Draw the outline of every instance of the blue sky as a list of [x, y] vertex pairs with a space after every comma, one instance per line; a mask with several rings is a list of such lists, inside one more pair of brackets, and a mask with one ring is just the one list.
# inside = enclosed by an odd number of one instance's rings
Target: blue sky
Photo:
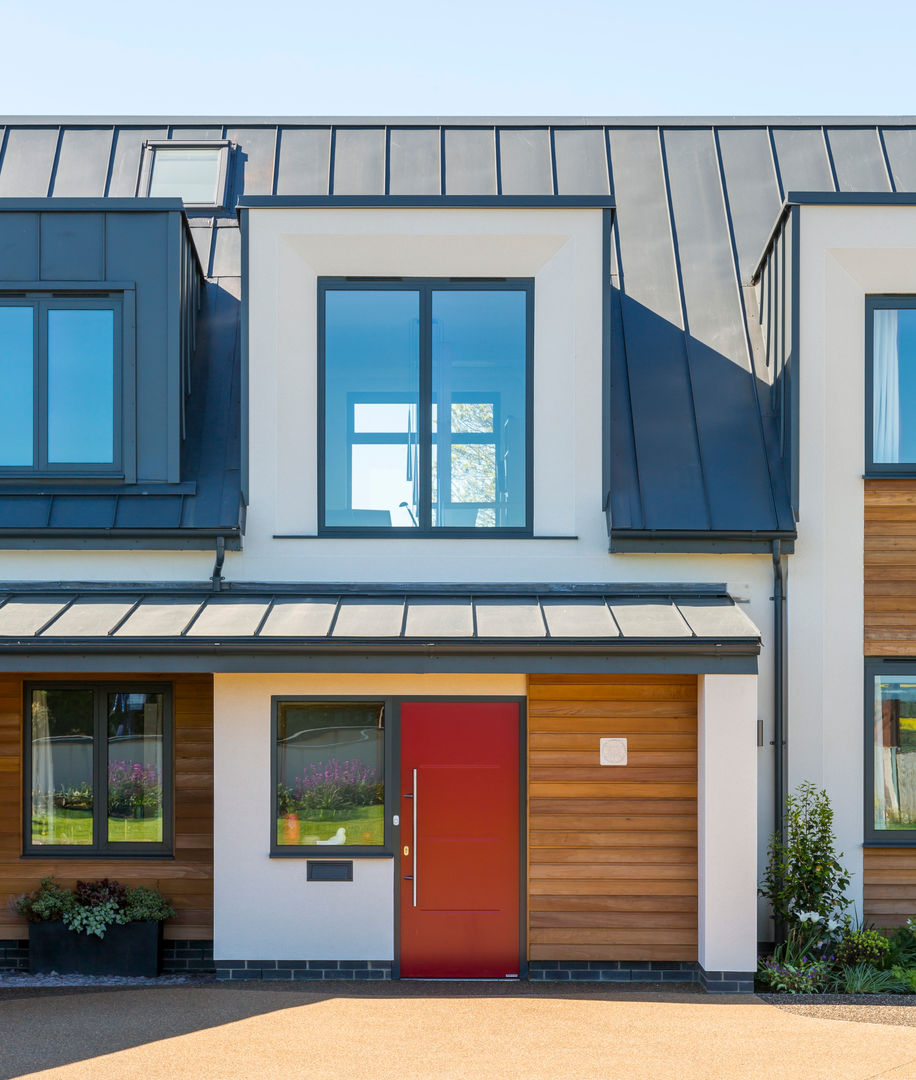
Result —
[[75, 114], [368, 115], [855, 115], [916, 113], [913, 58], [916, 4], [895, 0], [872, 6], [778, 0], [760, 4], [715, 0], [603, 3], [592, 0], [505, 2], [501, 0], [299, 0], [263, 0], [259, 3], [159, 0], [149, 4], [120, 0], [46, 0], [41, 5], [0, 0], [3, 55], [0, 64], [0, 112], [6, 115]]

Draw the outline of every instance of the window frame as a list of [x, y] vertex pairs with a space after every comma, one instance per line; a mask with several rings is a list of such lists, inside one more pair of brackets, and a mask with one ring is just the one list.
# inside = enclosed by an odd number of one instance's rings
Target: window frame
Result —
[[864, 719], [865, 736], [864, 821], [863, 846], [872, 847], [916, 847], [916, 826], [911, 829], [876, 829], [874, 823], [874, 722], [875, 678], [883, 675], [906, 678], [911, 671], [916, 683], [916, 659], [881, 660], [865, 658]]
[[[174, 686], [169, 682], [66, 680], [28, 680], [23, 687], [23, 749], [22, 852], [24, 857], [83, 858], [174, 858]], [[68, 845], [34, 844], [31, 839], [32, 783], [31, 695], [34, 690], [91, 690], [93, 694], [93, 736], [92, 759], [94, 785], [93, 792], [93, 843], [89, 845]], [[162, 842], [110, 842], [107, 837], [107, 818], [108, 796], [106, 779], [104, 798], [99, 797], [98, 780], [107, 776], [107, 715], [105, 709], [106, 696], [111, 693], [140, 693], [163, 695], [162, 796]]]
[[[333, 277], [319, 276], [317, 283], [317, 462], [318, 536], [332, 538], [512, 539], [533, 537], [534, 521], [534, 307], [535, 303], [534, 278], [414, 278]], [[422, 477], [419, 509], [422, 517], [425, 502], [430, 513], [432, 508], [432, 450], [436, 440], [432, 430], [432, 293], [440, 291], [522, 291], [526, 297], [525, 326], [525, 487], [526, 513], [524, 526], [417, 526], [331, 526], [326, 524], [326, 294], [330, 291], [393, 291], [418, 292], [420, 308], [418, 434], [420, 471]]]
[[[279, 694], [270, 696], [271, 713], [270, 732], [269, 854], [270, 858], [312, 858], [321, 857], [337, 861], [353, 858], [393, 858], [394, 828], [392, 821], [394, 793], [394, 770], [393, 729], [397, 698], [384, 694], [338, 695], [334, 694], [316, 695]], [[383, 745], [384, 761], [383, 771], [385, 791], [383, 810], [383, 843], [379, 845], [279, 845], [277, 839], [279, 766], [278, 757], [278, 726], [279, 704], [288, 703], [355, 703], [380, 702], [384, 703], [385, 717]]]
[[916, 294], [881, 294], [865, 296], [865, 477], [916, 477], [916, 460], [909, 462], [875, 462], [874, 457], [874, 311], [879, 310], [916, 310]]
[[[132, 330], [135, 324], [135, 296], [132, 284], [121, 283], [116, 287], [101, 282], [95, 289], [87, 283], [75, 288], [59, 288], [52, 285], [36, 287], [31, 284], [16, 286], [0, 281], [0, 307], [31, 307], [33, 311], [33, 382], [32, 415], [33, 465], [0, 465], [0, 480], [55, 479], [121, 479], [132, 483], [134, 479], [133, 446], [134, 428], [131, 408], [135, 386], [135, 350]], [[48, 458], [48, 313], [53, 310], [113, 310], [112, 462], [51, 462]]]
[[210, 202], [190, 202], [182, 199], [185, 211], [197, 211], [209, 213], [226, 209], [227, 199], [227, 187], [231, 142], [225, 139], [215, 140], [192, 140], [173, 139], [169, 140], [148, 140], [144, 145], [138, 192], [139, 196], [146, 198], [150, 197], [156, 153], [160, 150], [219, 150], [215, 201]]

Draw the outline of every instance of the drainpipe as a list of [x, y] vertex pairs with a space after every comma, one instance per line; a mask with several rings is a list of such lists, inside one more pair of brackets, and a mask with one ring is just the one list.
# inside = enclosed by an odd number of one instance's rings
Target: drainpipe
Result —
[[222, 571], [225, 555], [225, 538], [219, 535], [216, 539], [216, 558], [211, 578], [211, 582], [213, 591], [220, 591], [222, 583]]
[[[785, 803], [786, 791], [785, 748], [785, 696], [786, 680], [784, 659], [785, 647], [785, 620], [786, 578], [780, 539], [773, 539], [772, 554], [774, 581], [773, 593], [774, 611], [773, 637], [774, 643], [774, 833], [781, 839], [785, 839]], [[783, 928], [777, 919], [775, 933], [777, 943], [783, 939]]]

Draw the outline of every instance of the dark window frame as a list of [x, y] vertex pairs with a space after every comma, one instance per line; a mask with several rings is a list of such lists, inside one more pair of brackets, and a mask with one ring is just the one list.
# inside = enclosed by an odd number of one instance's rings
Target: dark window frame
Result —
[[[130, 483], [135, 480], [134, 443], [135, 349], [133, 331], [135, 320], [135, 293], [131, 286], [62, 289], [34, 288], [11, 289], [6, 282], [0, 284], [0, 307], [31, 307], [33, 311], [33, 465], [0, 465], [0, 480], [57, 479], [121, 479]], [[87, 462], [48, 462], [48, 312], [53, 310], [114, 310], [113, 343], [112, 461], [107, 463]]]
[[895, 463], [875, 462], [874, 457], [874, 311], [879, 310], [916, 310], [916, 295], [881, 294], [866, 296], [865, 303], [865, 477], [916, 477], [916, 461]]
[[[41, 680], [29, 680], [23, 686], [23, 784], [22, 817], [23, 855], [28, 857], [79, 858], [172, 858], [174, 849], [174, 691], [171, 682]], [[89, 690], [93, 692], [93, 830], [94, 842], [90, 845], [66, 845], [34, 844], [31, 840], [32, 784], [31, 694], [36, 690]], [[110, 693], [140, 693], [163, 695], [162, 796], [163, 838], [161, 842], [135, 843], [109, 841], [107, 837], [107, 778], [103, 797], [99, 781], [107, 776], [107, 723], [106, 700]]]
[[[317, 391], [318, 536], [332, 538], [353, 537], [447, 539], [507, 539], [532, 537], [534, 518], [534, 328], [535, 282], [533, 278], [399, 278], [319, 277], [317, 285], [318, 322]], [[432, 373], [431, 296], [434, 291], [522, 291], [526, 296], [525, 419], [525, 482], [526, 520], [524, 526], [488, 526], [478, 527], [432, 526], [426, 527], [328, 526], [326, 522], [326, 315], [325, 296], [328, 291], [403, 291], [420, 293], [420, 320], [418, 428], [420, 473], [422, 478], [419, 510], [423, 521], [424, 503], [431, 509], [431, 456], [435, 439], [431, 431], [432, 401]]]
[[[270, 765], [269, 854], [271, 858], [309, 858], [323, 857], [337, 861], [358, 857], [393, 858], [393, 842], [392, 807], [397, 800], [394, 793], [393, 730], [392, 721], [397, 698], [385, 694], [339, 695], [309, 695], [282, 694], [271, 696]], [[383, 843], [379, 845], [279, 845], [277, 839], [279, 766], [278, 761], [278, 716], [280, 703], [383, 703], [385, 712], [383, 747], [384, 759], [383, 771], [385, 790], [383, 810]]]
[[910, 672], [916, 683], [916, 659], [890, 661], [865, 658], [864, 716], [865, 720], [864, 829], [863, 838], [864, 846], [885, 847], [916, 847], [916, 829], [876, 829], [874, 823], [874, 754], [875, 750], [874, 725], [875, 678], [883, 675], [906, 679]]
[[212, 212], [225, 209], [226, 205], [231, 144], [229, 140], [174, 140], [148, 140], [144, 146], [138, 190], [139, 197], [150, 197], [156, 152], [160, 151], [195, 150], [219, 150], [219, 154], [215, 201], [210, 202], [193, 202], [182, 200], [185, 210], [192, 211]]

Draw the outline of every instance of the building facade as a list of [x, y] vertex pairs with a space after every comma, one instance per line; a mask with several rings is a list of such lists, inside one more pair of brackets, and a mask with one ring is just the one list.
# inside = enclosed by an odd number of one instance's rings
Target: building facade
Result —
[[[166, 931], [169, 967], [214, 967], [228, 978], [472, 977], [696, 980], [715, 990], [751, 989], [757, 944], [772, 933], [756, 884], [785, 791], [808, 779], [830, 792], [858, 912], [889, 926], [915, 912], [916, 775], [911, 775], [912, 495], [916, 458], [908, 433], [916, 232], [916, 125], [899, 121], [22, 121], [4, 123], [0, 156], [0, 362], [8, 415], [0, 440], [0, 803], [0, 891], [16, 895], [50, 874], [158, 885], [179, 911]], [[7, 915], [0, 929], [0, 964], [24, 963], [24, 924]]]

